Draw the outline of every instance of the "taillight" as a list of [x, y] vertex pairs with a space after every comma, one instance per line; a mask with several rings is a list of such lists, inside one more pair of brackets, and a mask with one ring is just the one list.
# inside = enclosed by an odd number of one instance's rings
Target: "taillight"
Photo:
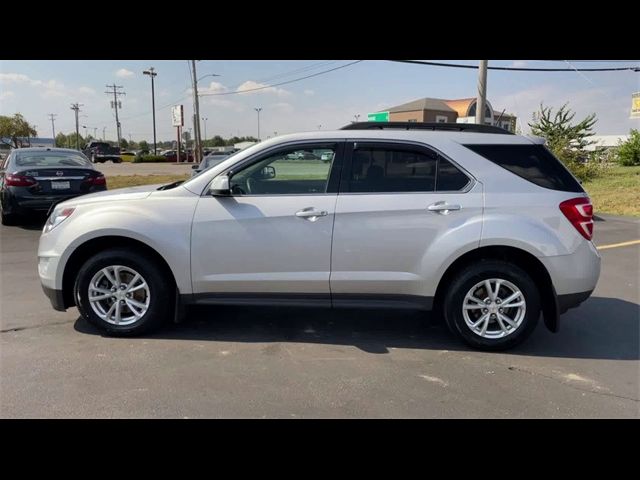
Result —
[[93, 176], [86, 179], [85, 182], [95, 186], [101, 186], [106, 185], [106, 180], [103, 174], [101, 174], [97, 176]]
[[15, 174], [7, 174], [5, 177], [5, 182], [7, 186], [26, 187], [35, 185], [37, 183], [36, 180], [31, 177]]
[[565, 216], [581, 235], [588, 240], [592, 240], [593, 230], [593, 207], [589, 198], [583, 197], [579, 197], [563, 201], [559, 206], [560, 209]]

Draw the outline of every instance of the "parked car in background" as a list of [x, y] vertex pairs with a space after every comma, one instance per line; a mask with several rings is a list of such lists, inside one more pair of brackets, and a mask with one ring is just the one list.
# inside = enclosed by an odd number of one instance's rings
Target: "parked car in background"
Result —
[[[166, 150], [160, 154], [165, 157], [168, 162], [178, 162], [178, 156], [176, 150]], [[193, 161], [193, 155], [191, 151], [187, 153], [181, 150], [180, 153], [180, 162], [189, 162]]]
[[23, 148], [13, 150], [0, 167], [0, 208], [2, 224], [7, 225], [15, 224], [34, 212], [47, 212], [55, 203], [82, 195], [107, 190], [105, 176], [97, 170], [86, 156], [76, 150], [57, 148]]
[[[122, 190], [65, 201], [54, 209], [41, 236], [38, 253], [40, 281], [54, 308], [60, 311], [75, 305], [83, 317], [108, 334], [125, 336], [147, 332], [180, 315], [185, 305], [304, 305], [333, 307], [435, 309], [457, 337], [477, 349], [498, 350], [513, 347], [531, 335], [542, 315], [549, 331], [558, 332], [560, 314], [586, 300], [595, 288], [600, 272], [600, 256], [593, 243], [593, 209], [587, 193], [562, 163], [537, 139], [516, 135], [496, 127], [471, 124], [371, 123], [355, 123], [340, 130], [285, 135], [256, 144], [184, 182]], [[334, 152], [331, 162], [322, 162], [313, 152]]]
[[103, 163], [107, 161], [111, 161], [114, 163], [118, 163], [122, 162], [120, 155], [120, 148], [112, 146], [106, 142], [90, 141], [81, 152], [90, 159], [92, 163]]
[[121, 151], [120, 154], [121, 159], [124, 160], [128, 161], [132, 161], [135, 156], [136, 156], [136, 152], [132, 151]]
[[193, 165], [192, 170], [192, 177], [198, 175], [203, 171], [216, 165], [227, 159], [230, 155], [225, 153], [221, 154], [215, 153], [206, 156], [199, 165]]

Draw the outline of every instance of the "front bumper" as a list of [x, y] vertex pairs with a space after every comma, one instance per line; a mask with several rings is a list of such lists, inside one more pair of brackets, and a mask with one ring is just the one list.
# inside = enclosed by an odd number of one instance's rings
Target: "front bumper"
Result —
[[64, 303], [63, 291], [50, 288], [42, 284], [42, 288], [45, 294], [49, 299], [53, 308], [58, 311], [66, 311]]

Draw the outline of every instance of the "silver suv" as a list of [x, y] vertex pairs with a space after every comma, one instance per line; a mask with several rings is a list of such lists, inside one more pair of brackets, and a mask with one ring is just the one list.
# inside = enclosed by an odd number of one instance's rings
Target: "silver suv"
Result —
[[290, 305], [377, 308], [413, 308], [440, 311], [451, 331], [473, 347], [491, 350], [510, 348], [531, 335], [542, 313], [547, 328], [556, 333], [560, 314], [588, 299], [599, 278], [600, 257], [591, 240], [593, 228], [592, 205], [582, 186], [538, 140], [514, 135], [496, 127], [453, 124], [364, 124], [353, 124], [340, 130], [286, 135], [263, 142], [238, 153], [188, 181], [162, 186], [146, 186], [87, 195], [59, 204], [47, 219], [39, 244], [39, 273], [43, 288], [57, 311], [76, 305], [83, 317], [111, 335], [132, 335], [147, 332], [169, 320], [181, 318], [187, 305]]

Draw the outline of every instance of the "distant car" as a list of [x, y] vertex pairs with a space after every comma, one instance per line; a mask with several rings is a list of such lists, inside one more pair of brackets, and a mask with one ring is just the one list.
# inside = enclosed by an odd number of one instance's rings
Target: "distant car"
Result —
[[12, 151], [0, 166], [0, 205], [1, 221], [3, 225], [16, 224], [23, 217], [34, 212], [47, 212], [53, 204], [85, 194], [107, 190], [105, 176], [96, 169], [87, 157], [77, 150], [58, 148], [20, 148]]
[[114, 163], [121, 163], [120, 151], [119, 147], [115, 147], [106, 142], [90, 141], [83, 150], [82, 153], [90, 159], [92, 163], [103, 163], [110, 160]]
[[120, 156], [124, 161], [125, 157], [127, 161], [132, 161], [135, 156], [137, 155], [136, 152], [132, 151], [121, 151]]
[[[178, 162], [178, 156], [176, 150], [168, 150], [161, 153], [162, 156], [166, 157], [168, 162]], [[189, 160], [189, 162], [193, 161], [193, 155], [190, 150], [187, 155], [182, 149], [180, 152], [180, 161], [184, 162]]]
[[203, 171], [216, 165], [217, 165], [229, 157], [230, 155], [226, 153], [222, 154], [212, 154], [205, 157], [199, 165], [194, 165], [192, 168], [192, 177], [198, 175]]

